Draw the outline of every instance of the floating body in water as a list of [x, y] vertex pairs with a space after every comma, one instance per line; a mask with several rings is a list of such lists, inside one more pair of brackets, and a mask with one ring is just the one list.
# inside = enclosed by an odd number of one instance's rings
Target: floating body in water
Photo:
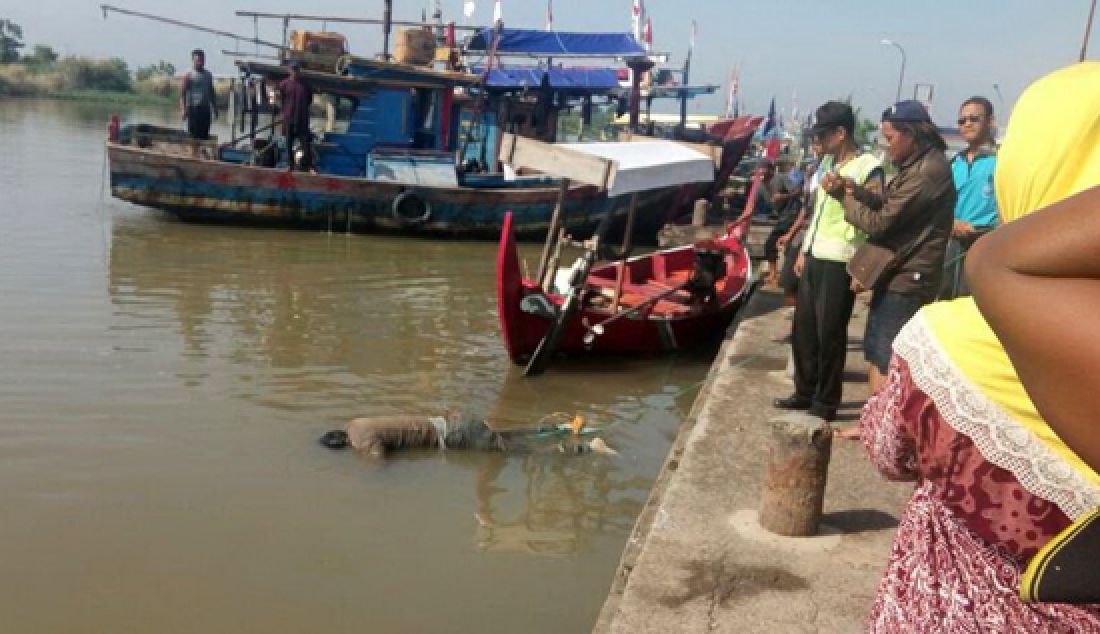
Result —
[[583, 423], [563, 426], [551, 426], [505, 431], [494, 430], [484, 421], [451, 415], [395, 415], [352, 419], [344, 429], [326, 432], [320, 439], [321, 444], [332, 449], [352, 448], [381, 458], [391, 451], [416, 448], [460, 449], [477, 451], [528, 452], [552, 447], [565, 453], [581, 453], [594, 452], [609, 455], [618, 455], [601, 438], [583, 439], [581, 435]]

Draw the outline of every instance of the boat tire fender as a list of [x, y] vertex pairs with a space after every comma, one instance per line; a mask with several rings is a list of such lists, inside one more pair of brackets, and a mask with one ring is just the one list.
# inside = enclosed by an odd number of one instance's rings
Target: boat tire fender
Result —
[[396, 196], [392, 203], [392, 214], [394, 218], [403, 224], [410, 225], [421, 225], [430, 219], [432, 211], [431, 204], [412, 190], [405, 190]]

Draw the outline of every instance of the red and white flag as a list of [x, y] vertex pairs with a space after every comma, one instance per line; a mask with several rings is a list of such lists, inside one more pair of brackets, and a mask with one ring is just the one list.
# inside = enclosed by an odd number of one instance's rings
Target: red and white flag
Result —
[[552, 0], [547, 0], [546, 28], [547, 31], [553, 31], [553, 21]]
[[644, 7], [643, 0], [633, 0], [631, 26], [632, 24], [632, 32], [636, 40], [641, 41], [643, 38], [643, 28], [645, 11]]
[[739, 75], [739, 70], [736, 66], [732, 69], [729, 84], [729, 88], [726, 105], [726, 117], [736, 117], [739, 113], [738, 103]]
[[652, 22], [651, 18], [647, 18], [642, 38], [644, 44], [647, 51], [651, 49], [653, 41], [653, 35]]

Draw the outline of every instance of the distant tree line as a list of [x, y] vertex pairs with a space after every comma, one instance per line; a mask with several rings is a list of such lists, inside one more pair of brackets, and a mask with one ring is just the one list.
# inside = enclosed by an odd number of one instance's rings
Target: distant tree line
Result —
[[175, 89], [172, 80], [176, 72], [174, 65], [165, 61], [137, 68], [133, 73], [122, 58], [98, 59], [80, 56], [61, 56], [50, 46], [38, 44], [32, 47], [29, 53], [23, 54], [25, 46], [23, 29], [11, 20], [0, 18], [0, 94], [16, 94], [35, 95], [82, 91], [96, 91], [171, 96]]

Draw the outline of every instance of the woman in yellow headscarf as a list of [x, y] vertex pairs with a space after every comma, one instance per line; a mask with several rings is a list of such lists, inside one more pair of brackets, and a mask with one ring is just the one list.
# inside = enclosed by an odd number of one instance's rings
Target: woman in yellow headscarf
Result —
[[[887, 385], [869, 400], [861, 419], [861, 436], [875, 464], [887, 477], [919, 483], [900, 524], [870, 620], [869, 631], [1062, 632], [1100, 632], [1100, 606], [1025, 603], [1016, 595], [1022, 569], [1041, 547], [1076, 520], [1100, 506], [1100, 475], [1063, 442], [1035, 407], [1020, 378], [1042, 381], [1044, 366], [1022, 367], [1020, 374], [973, 299], [926, 305], [904, 328], [895, 341]], [[1100, 63], [1082, 63], [1054, 72], [1031, 85], [1017, 103], [999, 153], [995, 184], [1003, 221], [1008, 224], [980, 241], [971, 266], [975, 294], [997, 329], [1010, 322], [1004, 338], [1018, 362], [1038, 357], [1017, 354], [1019, 350], [1035, 351], [1036, 346], [1025, 342], [1039, 322], [1020, 325], [1017, 314], [1042, 315], [1053, 323], [1068, 319], [1095, 319], [1092, 314], [1068, 315], [1065, 306], [1018, 293], [1005, 293], [986, 273], [1002, 271], [982, 249], [1026, 230], [1010, 223], [1030, 213], [1063, 201], [1080, 205], [1079, 196], [1089, 196], [1094, 216], [1100, 206]], [[1100, 358], [1081, 358], [1086, 348], [1065, 337], [1061, 349], [1045, 350], [1047, 367], [1063, 363], [1090, 370], [1100, 366]], [[1089, 410], [1089, 424], [1096, 418], [1090, 401], [1078, 399], [1076, 414]], [[1097, 240], [1094, 236], [1090, 254], [1096, 271]], [[1028, 237], [1033, 241], [1049, 242], [1042, 233]], [[1061, 383], [1073, 379], [1073, 373], [1061, 372]], [[1064, 437], [1074, 442], [1079, 425]]]

